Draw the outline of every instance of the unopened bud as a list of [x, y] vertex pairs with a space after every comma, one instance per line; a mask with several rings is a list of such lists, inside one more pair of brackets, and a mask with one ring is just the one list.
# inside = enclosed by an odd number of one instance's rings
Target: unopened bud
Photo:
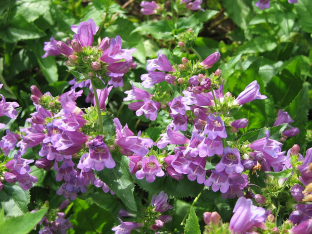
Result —
[[279, 228], [275, 227], [273, 227], [272, 230], [273, 233], [280, 233], [280, 232]]
[[299, 154], [300, 150], [300, 149], [299, 145], [295, 144], [296, 145], [293, 145], [291, 152], [292, 155], [295, 155]]
[[60, 52], [66, 56], [68, 56], [72, 54], [73, 54], [73, 50], [69, 47], [63, 42], [62, 41], [58, 41], [57, 44], [57, 48]]
[[180, 41], [179, 43], [178, 41], [178, 46], [182, 48], [185, 46], [185, 43]]
[[82, 47], [80, 43], [77, 39], [73, 39], [71, 43], [72, 48], [75, 52], [79, 52], [82, 51]]
[[63, 210], [64, 209], [70, 204], [70, 200], [68, 199], [66, 199], [66, 200], [62, 202], [58, 208], [59, 210]]
[[285, 142], [287, 139], [288, 138], [284, 136], [283, 135], [280, 139], [281, 142]]
[[300, 130], [298, 129], [300, 128], [294, 127], [291, 128], [286, 130], [282, 132], [282, 135], [288, 137], [293, 137], [299, 134]]
[[267, 220], [272, 223], [275, 221], [275, 218], [273, 214], [270, 214], [267, 216]]
[[186, 67], [182, 64], [179, 64], [178, 66], [180, 70], [184, 70], [185, 68]]
[[212, 212], [211, 217], [210, 219], [213, 224], [219, 224], [220, 223], [221, 217], [218, 213], [219, 212]]
[[164, 104], [162, 104], [161, 107], [162, 109], [166, 109], [164, 108], [168, 107]]
[[112, 150], [114, 150], [116, 148], [115, 145], [111, 145], [108, 147]]
[[185, 57], [182, 58], [182, 63], [185, 64], [187, 64], [189, 62], [187, 58]]
[[70, 55], [68, 58], [71, 63], [76, 63], [78, 58], [76, 55]]
[[88, 75], [90, 77], [94, 77], [94, 73], [93, 72], [89, 72]]
[[205, 77], [205, 75], [200, 73], [201, 74], [198, 74], [199, 79], [204, 79]]
[[41, 98], [43, 95], [36, 85], [32, 85], [30, 88], [32, 94], [38, 97], [39, 98]]
[[184, 81], [184, 79], [180, 78], [178, 80], [179, 85], [180, 83], [181, 85]]
[[255, 197], [255, 201], [260, 204], [265, 204], [266, 202], [266, 198], [259, 194], [256, 194]]
[[172, 75], [169, 74], [165, 76], [165, 81], [169, 84], [173, 83], [175, 81], [176, 77]]
[[204, 78], [206, 79], [202, 79], [202, 82], [201, 80], [200, 84], [205, 90], [210, 90], [211, 86], [211, 80], [208, 78]]
[[221, 76], [222, 72], [220, 69], [217, 69], [214, 74], [216, 76]]
[[192, 88], [192, 92], [195, 94], [200, 94], [203, 90], [204, 89], [200, 86], [197, 86]]
[[200, 63], [203, 66], [207, 69], [212, 67], [214, 63], [215, 63], [219, 60], [221, 55], [220, 54], [219, 52], [216, 52], [208, 56], [205, 60]]
[[65, 62], [66, 66], [72, 66], [72, 63], [68, 60], [66, 61]]
[[130, 66], [132, 69], [136, 69], [137, 67], [137, 63], [135, 62], [133, 63], [131, 63]]
[[229, 92], [228, 92], [223, 96], [226, 97], [232, 97], [232, 94]]
[[105, 50], [109, 48], [110, 46], [110, 38], [108, 37], [107, 37], [103, 38], [103, 39], [98, 47], [98, 49], [100, 49], [104, 51]]
[[204, 218], [204, 222], [207, 224], [205, 225], [209, 225], [211, 220], [211, 217], [212, 213], [210, 212], [204, 212], [203, 216]]
[[193, 28], [189, 28], [188, 31], [188, 32], [192, 32], [193, 30]]
[[91, 62], [91, 66], [94, 71], [97, 71], [101, 69], [101, 64], [99, 62], [95, 61], [93, 62]]

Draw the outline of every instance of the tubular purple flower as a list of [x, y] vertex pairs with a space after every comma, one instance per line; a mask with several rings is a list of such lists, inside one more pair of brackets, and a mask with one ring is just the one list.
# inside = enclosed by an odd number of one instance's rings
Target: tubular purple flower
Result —
[[130, 234], [132, 229], [135, 229], [142, 226], [143, 225], [142, 223], [128, 222], [124, 222], [119, 218], [118, 218], [120, 222], [120, 225], [117, 226], [112, 228], [111, 230], [115, 232], [115, 234]]
[[237, 202], [233, 210], [234, 214], [230, 220], [229, 229], [232, 233], [243, 233], [252, 231], [253, 226], [254, 227], [258, 227], [262, 228], [264, 224], [266, 217], [266, 212], [264, 208], [254, 206], [251, 199], [247, 199], [244, 197], [240, 197], [237, 201]]
[[136, 115], [139, 116], [141, 116], [144, 112], [144, 114], [146, 118], [151, 120], [152, 121], [156, 120], [157, 116], [157, 112], [161, 105], [160, 103], [146, 98], [144, 98], [144, 103], [141, 107], [141, 108], [136, 111]]
[[178, 96], [180, 97], [176, 97], [170, 102], [169, 102], [168, 106], [170, 107], [171, 113], [175, 115], [178, 114], [185, 115], [185, 111], [190, 109], [189, 107], [182, 102], [182, 96]]
[[151, 155], [149, 158], [145, 157], [142, 160], [142, 169], [136, 172], [136, 177], [139, 179], [143, 179], [146, 175], [146, 180], [148, 183], [152, 183], [156, 178], [157, 177], [155, 176], [160, 177], [164, 176], [164, 171], [162, 170], [160, 165], [158, 161], [154, 155]]
[[202, 0], [194, 0], [196, 1], [187, 4], [186, 7], [190, 9], [191, 10], [200, 10], [204, 12], [206, 11], [202, 8], [201, 8], [200, 4], [202, 3]]
[[5, 157], [6, 156], [8, 155], [10, 151], [14, 149], [17, 142], [20, 138], [21, 136], [18, 134], [11, 132], [8, 128], [6, 131], [6, 136], [2, 137], [1, 141], [0, 142], [0, 147], [4, 153]]
[[151, 15], [156, 13], [156, 10], [160, 8], [155, 1], [150, 2], [142, 1], [140, 5], [143, 8], [140, 10], [143, 15]]
[[292, 127], [291, 128], [286, 130], [282, 132], [282, 135], [288, 137], [293, 137], [299, 134], [300, 130], [298, 129], [300, 128]]
[[208, 56], [205, 60], [200, 63], [200, 65], [204, 66], [207, 69], [212, 67], [220, 58], [221, 54], [218, 52], [216, 52]]
[[158, 58], [156, 59], [147, 60], [148, 65], [147, 66], [146, 68], [148, 72], [150, 72], [156, 70], [156, 69], [161, 71], [172, 72], [176, 70], [171, 66], [171, 65], [167, 57], [163, 54], [159, 52], [158, 54]]
[[249, 122], [248, 119], [244, 118], [240, 119], [234, 121], [230, 123], [231, 126], [235, 128], [245, 128], [247, 127]]
[[189, 167], [190, 171], [188, 175], [187, 176], [190, 181], [194, 181], [196, 178], [198, 184], [202, 184], [205, 182], [206, 176], [206, 172], [205, 168], [206, 162], [206, 158], [197, 157], [194, 161], [189, 164]]
[[244, 168], [242, 164], [241, 165], [240, 154], [237, 148], [231, 149], [230, 147], [226, 147], [223, 152], [223, 156], [220, 162], [215, 166], [216, 171], [221, 172], [222, 172], [224, 169], [227, 174], [231, 174], [235, 172], [237, 173], [241, 173], [244, 169]]
[[290, 230], [289, 231], [290, 234], [311, 234], [312, 230], [312, 219], [309, 219], [305, 221], [294, 227]]
[[233, 104], [236, 105], [243, 105], [256, 99], [265, 99], [268, 97], [264, 95], [261, 95], [260, 91], [260, 87], [256, 80], [254, 81], [248, 85], [243, 92], [240, 93], [238, 97], [234, 100]]
[[103, 38], [99, 46], [98, 45], [98, 49], [100, 49], [104, 51], [108, 49], [110, 46], [111, 41], [109, 37], [104, 37], [106, 38]]
[[82, 22], [78, 25], [80, 26], [73, 25], [71, 26], [71, 30], [75, 33], [76, 33], [73, 37], [73, 39], [77, 39], [83, 47], [92, 46], [94, 37], [99, 28], [99, 26], [96, 26], [96, 25], [93, 19], [88, 19], [87, 22]]
[[230, 185], [229, 184], [229, 179], [228, 174], [227, 174], [224, 172], [218, 172], [214, 170], [211, 170], [212, 173], [208, 179], [204, 182], [205, 186], [209, 187], [212, 186], [211, 189], [215, 192], [217, 192], [219, 189], [221, 193], [226, 193], [228, 190]]
[[132, 90], [125, 91], [124, 93], [128, 95], [127, 97], [123, 99], [123, 101], [138, 100], [142, 100], [146, 98], [149, 99], [153, 96], [146, 91], [136, 87], [132, 84]]
[[186, 117], [180, 114], [176, 114], [178, 115], [172, 115], [173, 121], [168, 125], [173, 128], [174, 131], [180, 131], [178, 130], [185, 131], [187, 130], [187, 121]]
[[301, 185], [297, 184], [296, 184], [292, 187], [291, 194], [298, 203], [302, 202], [303, 197], [304, 199], [304, 195], [303, 193], [304, 189]]
[[168, 194], [167, 194], [162, 191], [158, 194], [154, 194], [151, 201], [151, 206], [155, 207], [155, 211], [163, 213], [167, 211], [169, 209], [173, 209], [173, 207], [167, 203], [168, 199]]
[[171, 144], [175, 144], [179, 145], [181, 144], [185, 144], [189, 143], [189, 139], [187, 138], [183, 135], [179, 133], [174, 131], [169, 127], [167, 127], [167, 131], [166, 133], [159, 135], [162, 136], [161, 140], [157, 142], [157, 147], [161, 149], [163, 148], [170, 143]]
[[226, 138], [227, 136], [224, 123], [221, 118], [220, 116], [215, 116], [211, 114], [210, 114], [207, 119], [207, 123], [204, 130], [204, 134], [208, 134], [208, 138], [212, 140], [216, 139], [218, 136], [222, 138]]
[[82, 47], [79, 41], [80, 40], [75, 39], [74, 38], [71, 42], [72, 49], [76, 52], [78, 52], [82, 51]]
[[45, 44], [43, 49], [46, 53], [42, 56], [42, 58], [46, 58], [48, 56], [55, 56], [63, 54], [58, 50], [57, 46], [57, 42], [53, 37], [53, 36], [51, 37], [49, 42], [44, 42], [44, 44]]
[[165, 73], [161, 72], [157, 72], [151, 71], [152, 72], [148, 72], [148, 74], [142, 74], [141, 76], [142, 84], [144, 88], [151, 88], [153, 85], [161, 82], [164, 81], [167, 75]]
[[223, 153], [223, 146], [222, 139], [219, 137], [217, 137], [213, 140], [212, 140], [208, 138], [204, 138], [202, 142], [198, 145], [199, 155], [200, 157], [204, 157], [208, 156], [211, 157], [215, 155], [215, 154], [220, 155]]
[[262, 195], [258, 194], [256, 194], [255, 197], [254, 196], [256, 202], [260, 204], [265, 204], [266, 202], [265, 196], [264, 198]]
[[284, 112], [280, 109], [278, 112], [278, 116], [273, 126], [277, 126], [285, 123], [295, 122], [293, 120], [288, 113], [289, 112]]
[[63, 42], [62, 41], [58, 41], [60, 42], [57, 42], [57, 47], [60, 52], [66, 56], [68, 56], [72, 55], [74, 51]]
[[259, 7], [261, 11], [262, 10], [270, 7], [270, 0], [259, 0], [256, 4], [255, 2], [255, 6]]
[[6, 102], [6, 100], [4, 96], [0, 94], [0, 95], [2, 98], [2, 100], [0, 102], [0, 116], [4, 116], [3, 115], [10, 117], [8, 118], [16, 119], [17, 115], [17, 111], [13, 108], [19, 107], [19, 104], [16, 102]]
[[[99, 101], [101, 111], [105, 111], [106, 107], [106, 101], [111, 90], [112, 90], [113, 86], [108, 86], [110, 87], [107, 87], [103, 89], [97, 89], [97, 93]], [[95, 97], [93, 101], [95, 104]]]
[[298, 0], [288, 0], [289, 3], [298, 3]]

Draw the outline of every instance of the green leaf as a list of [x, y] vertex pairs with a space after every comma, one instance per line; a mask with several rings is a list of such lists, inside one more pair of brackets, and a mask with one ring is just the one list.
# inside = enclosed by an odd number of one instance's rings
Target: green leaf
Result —
[[283, 178], [287, 178], [292, 175], [293, 171], [292, 169], [288, 169], [283, 171], [277, 172], [264, 171], [266, 172], [264, 173], [271, 175], [277, 179]]
[[297, 6], [295, 6], [299, 20], [299, 24], [300, 23], [303, 30], [307, 32], [312, 33], [312, 21], [310, 20], [312, 17], [312, 2], [309, 0], [301, 0], [296, 4], [295, 5]]
[[[39, 40], [39, 43], [35, 41], [30, 41], [27, 43], [29, 47], [35, 54], [39, 65], [46, 79], [50, 84], [55, 82], [58, 81], [58, 71], [55, 58], [54, 56], [49, 56], [45, 58], [42, 58], [42, 56], [45, 52], [43, 51], [44, 39], [40, 39], [42, 40]], [[38, 44], [43, 46], [42, 47], [38, 46]]]
[[76, 71], [70, 70], [69, 72], [76, 77], [76, 78], [78, 82], [81, 81], [87, 80], [89, 78], [85, 78], [87, 77], [83, 74]]
[[208, 38], [202, 37], [197, 37], [193, 47], [201, 57], [203, 60], [207, 57], [213, 53], [218, 51], [218, 42]]
[[147, 135], [155, 142], [157, 141], [160, 136], [161, 133], [163, 133], [163, 131], [167, 128], [163, 127], [149, 127], [146, 131]]
[[34, 21], [40, 17], [42, 15], [44, 16], [49, 13], [50, 6], [51, 2], [50, 0], [23, 0], [18, 3], [16, 14], [19, 14], [25, 18], [29, 23]]
[[93, 233], [106, 233], [110, 231], [114, 224], [114, 220], [111, 214], [107, 210], [103, 209], [95, 204], [91, 205], [87, 202], [78, 198], [74, 201], [73, 210], [74, 213], [70, 216], [70, 221], [74, 228], [76, 234]]
[[10, 7], [11, 7], [15, 4], [16, 0], [2, 0], [0, 6], [0, 15], [2, 15], [2, 13]]
[[191, 207], [189, 215], [187, 221], [186, 219], [185, 232], [183, 233], [188, 234], [200, 234], [200, 227], [198, 223], [198, 219], [196, 215], [194, 207]]
[[12, 16], [14, 17], [8, 20], [8, 25], [5, 27], [1, 27], [0, 30], [0, 36], [4, 41], [14, 43], [12, 42], [17, 42], [21, 40], [26, 40], [39, 38], [45, 36], [46, 34], [41, 30], [33, 23], [31, 23], [27, 22], [23, 16], [17, 14], [17, 15]]
[[133, 194], [134, 188], [134, 184], [131, 177], [129, 170], [128, 163], [128, 159], [125, 155], [120, 158], [120, 156], [116, 157], [115, 156], [114, 159], [116, 163], [115, 167], [111, 169], [106, 168], [103, 170], [97, 173], [101, 180], [106, 183], [109, 187], [124, 203], [124, 204], [132, 210], [136, 211], [137, 209]]
[[30, 201], [30, 198], [29, 191], [24, 191], [20, 186], [13, 184], [4, 184], [3, 188], [0, 192], [1, 202], [1, 206], [0, 208], [3, 208], [6, 216], [10, 217], [11, 216], [18, 216], [22, 215], [28, 211], [28, 210], [27, 206]]
[[162, 20], [158, 20], [160, 21], [146, 21], [141, 24], [142, 25], [137, 27], [132, 31], [131, 35], [132, 34], [136, 32], [140, 32], [143, 35], [151, 34], [155, 39], [173, 39], [173, 33], [172, 35], [173, 26], [172, 21]]
[[40, 222], [47, 211], [47, 208], [39, 210], [33, 213], [27, 213], [21, 216], [7, 219], [1, 224], [1, 233], [7, 233], [22, 234], [26, 234], [28, 233]]
[[179, 29], [192, 28], [200, 24], [201, 23], [205, 22], [214, 17], [218, 12], [219, 11], [213, 10], [207, 10], [204, 12], [198, 12], [193, 14], [189, 17], [182, 17], [178, 19], [177, 24], [177, 28]]
[[241, 46], [238, 49], [235, 53], [235, 55], [250, 53], [256, 53], [270, 51], [274, 50], [277, 47], [278, 43], [276, 38], [267, 36], [259, 36], [245, 43]]

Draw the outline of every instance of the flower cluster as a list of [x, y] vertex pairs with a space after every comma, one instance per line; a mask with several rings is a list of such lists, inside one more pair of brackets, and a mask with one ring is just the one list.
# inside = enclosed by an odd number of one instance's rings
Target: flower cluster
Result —
[[[256, 5], [256, 6], [260, 8], [260, 10], [262, 10], [270, 7], [270, 4], [271, 0], [260, 0], [254, 4]], [[289, 3], [298, 3], [298, 0], [288, 0]]]

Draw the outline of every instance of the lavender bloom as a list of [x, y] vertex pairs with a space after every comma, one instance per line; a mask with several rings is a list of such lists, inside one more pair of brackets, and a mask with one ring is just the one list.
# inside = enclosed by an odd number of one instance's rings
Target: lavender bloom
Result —
[[63, 109], [64, 113], [64, 118], [60, 119], [54, 119], [52, 123], [55, 126], [62, 130], [67, 131], [71, 131], [73, 132], [77, 130], [83, 126], [87, 122], [84, 118], [80, 116], [76, 116], [71, 112], [67, 109]]
[[230, 123], [231, 126], [235, 128], [245, 128], [247, 127], [249, 122], [248, 119], [244, 118], [243, 119], [239, 119], [234, 121]]
[[191, 10], [200, 10], [204, 12], [206, 11], [202, 8], [201, 8], [200, 4], [202, 3], [202, 0], [196, 0], [193, 2], [191, 2], [186, 5], [187, 8]]
[[100, 187], [102, 187], [103, 192], [108, 193], [110, 189], [109, 188], [106, 183], [105, 183], [99, 179], [96, 179], [93, 183], [95, 186], [99, 188]]
[[260, 91], [260, 87], [257, 81], [253, 81], [246, 87], [244, 91], [240, 93], [238, 97], [234, 100], [233, 104], [236, 105], [243, 105], [256, 99], [265, 99], [268, 97], [264, 95], [261, 95]]
[[185, 111], [188, 110], [190, 110], [190, 108], [182, 102], [182, 96], [178, 96], [180, 97], [175, 97], [169, 104], [170, 109], [172, 114], [178, 114], [185, 115]]
[[93, 42], [93, 38], [99, 28], [99, 26], [96, 26], [96, 25], [93, 19], [88, 19], [87, 22], [81, 22], [78, 26], [74, 25], [71, 26], [71, 30], [75, 33], [76, 33], [73, 37], [73, 39], [77, 39], [83, 47], [92, 46]]
[[190, 181], [194, 181], [196, 178], [198, 184], [202, 184], [205, 182], [206, 176], [206, 172], [205, 168], [206, 162], [206, 158], [197, 157], [194, 161], [189, 164], [189, 167], [190, 171], [188, 175], [187, 176]]
[[142, 100], [146, 98], [149, 99], [153, 96], [152, 95], [145, 91], [141, 89], [136, 87], [132, 84], [132, 90], [125, 91], [124, 93], [127, 94], [127, 97], [123, 99], [123, 101], [138, 100]]
[[104, 37], [106, 38], [103, 38], [100, 44], [99, 43], [98, 49], [100, 49], [104, 51], [108, 49], [110, 47], [111, 41], [109, 37]]
[[[33, 183], [37, 183], [38, 179], [34, 176], [31, 175], [27, 173], [21, 175], [16, 171], [12, 171], [10, 172], [5, 172], [4, 175], [6, 181], [10, 183], [20, 182], [19, 183], [20, 187], [24, 190], [26, 191], [33, 187]], [[30, 169], [29, 173], [31, 171]]]
[[185, 136], [179, 133], [174, 131], [169, 127], [167, 127], [167, 133], [162, 134], [159, 136], [162, 136], [161, 140], [157, 142], [157, 147], [161, 149], [168, 145], [169, 144], [175, 144], [179, 145], [182, 144], [186, 144], [190, 141]]
[[116, 73], [110, 72], [106, 74], [110, 77], [111, 77], [111, 79], [108, 83], [108, 85], [113, 85], [113, 87], [123, 87], [124, 83], [123, 85], [123, 80], [122, 78], [124, 74], [123, 73], [119, 74], [121, 73]]
[[133, 136], [123, 137], [119, 139], [116, 140], [116, 144], [120, 146], [127, 152], [129, 152], [130, 151], [143, 157], [144, 156], [149, 152], [149, 149], [154, 143], [151, 139], [147, 138], [139, 138], [140, 132], [138, 136]]
[[60, 188], [56, 191], [57, 194], [61, 196], [62, 194], [66, 199], [70, 198], [71, 200], [75, 200], [77, 197], [77, 193], [74, 191], [73, 190], [71, 191], [66, 190], [66, 183], [63, 183]]
[[60, 151], [60, 153], [67, 155], [73, 154], [76, 153], [82, 149], [84, 144], [88, 139], [89, 137], [85, 135], [81, 132], [76, 132], [64, 131], [64, 132], [57, 134], [52, 135], [51, 140], [52, 143], [56, 150]]
[[53, 165], [53, 161], [49, 160], [46, 158], [41, 158], [37, 160], [36, 159], [35, 165], [37, 168], [41, 168], [47, 171], [50, 170]]
[[278, 116], [273, 126], [275, 127], [276, 126], [286, 123], [294, 122], [292, 118], [289, 116], [288, 112], [284, 112], [280, 109], [278, 112]]
[[207, 69], [212, 67], [214, 63], [215, 64], [220, 58], [220, 56], [221, 56], [219, 52], [216, 52], [208, 56], [205, 60], [200, 63], [203, 66]]
[[290, 234], [310, 234], [312, 231], [312, 221], [310, 218], [309, 220], [305, 220], [307, 221], [301, 223], [295, 227], [294, 227], [290, 230], [289, 231]]
[[167, 203], [168, 198], [168, 194], [167, 194], [162, 191], [158, 194], [154, 194], [151, 201], [151, 206], [155, 207], [155, 211], [163, 213], [167, 211], [169, 209], [173, 209], [173, 207]]
[[224, 199], [234, 199], [237, 195], [237, 197], [241, 197], [244, 196], [244, 192], [242, 190], [249, 184], [248, 177], [246, 174], [232, 173], [234, 174], [229, 175], [229, 183], [230, 185], [228, 190], [226, 193], [222, 193], [221, 196]]
[[1, 141], [0, 142], [0, 147], [4, 153], [5, 157], [6, 156], [8, 155], [10, 151], [14, 149], [17, 142], [20, 138], [20, 135], [12, 132], [8, 129], [6, 131], [6, 136], [2, 137]]
[[69, 219], [64, 219], [65, 215], [65, 214], [60, 212], [56, 214], [59, 216], [52, 224], [51, 230], [53, 234], [54, 233], [66, 234], [68, 229], [70, 228], [73, 229], [73, 227], [69, 221]]
[[56, 181], [61, 181], [63, 178], [66, 181], [70, 181], [71, 177], [77, 173], [74, 168], [75, 164], [71, 159], [65, 159], [60, 168], [57, 168], [56, 164], [58, 164], [55, 161], [55, 170], [59, 171], [58, 172], [56, 176]]
[[256, 4], [255, 2], [255, 6], [259, 7], [261, 11], [262, 10], [270, 7], [270, 0], [259, 0]]
[[204, 134], [208, 134], [208, 138], [212, 140], [216, 139], [218, 136], [222, 138], [226, 138], [227, 136], [224, 123], [221, 118], [220, 116], [215, 116], [211, 114], [210, 114], [207, 119], [207, 123], [204, 130]]
[[150, 72], [156, 70], [156, 69], [161, 71], [172, 72], [176, 70], [171, 66], [171, 65], [167, 57], [163, 54], [159, 52], [158, 57], [157, 59], [146, 60], [148, 64], [146, 68], [148, 72]]
[[181, 150], [178, 150], [175, 154], [174, 158], [171, 161], [171, 165], [177, 173], [182, 174], [187, 174], [190, 172], [190, 168], [189, 167], [190, 163], [194, 161], [194, 158], [188, 155], [183, 155], [183, 150], [184, 152], [185, 147], [176, 147], [175, 150], [177, 150], [177, 148], [181, 148]]
[[44, 42], [44, 44], [45, 44], [43, 49], [45, 52], [45, 53], [42, 57], [42, 58], [46, 58], [48, 56], [55, 56], [63, 54], [58, 50], [57, 46], [57, 42], [53, 37], [53, 36], [51, 37], [49, 42]]
[[301, 185], [297, 184], [296, 184], [292, 187], [291, 194], [294, 198], [296, 201], [300, 203], [304, 197], [303, 190], [304, 192], [304, 188]]
[[124, 222], [119, 218], [118, 218], [120, 222], [120, 225], [117, 226], [112, 228], [111, 230], [115, 232], [115, 234], [130, 234], [132, 229], [135, 229], [142, 226], [143, 225], [142, 223], [128, 222]]
[[219, 137], [217, 137], [213, 140], [212, 140], [208, 138], [203, 139], [203, 141], [198, 145], [199, 155], [200, 157], [204, 157], [208, 156], [211, 157], [215, 155], [215, 154], [220, 155], [223, 153], [223, 146], [222, 139]]
[[158, 161], [154, 155], [151, 155], [149, 158], [145, 157], [142, 160], [142, 169], [136, 172], [136, 177], [139, 179], [143, 179], [146, 175], [146, 181], [150, 183], [151, 183], [156, 179], [156, 175], [157, 177], [161, 177], [164, 176], [164, 171], [162, 170], [160, 165]]
[[211, 170], [212, 173], [208, 179], [204, 182], [205, 186], [209, 187], [212, 186], [212, 190], [216, 193], [219, 189], [222, 193], [226, 193], [228, 190], [230, 185], [229, 182], [228, 174], [227, 174], [224, 172], [218, 172], [214, 170]]
[[149, 71], [148, 74], [142, 74], [141, 76], [142, 84], [144, 88], [150, 88], [155, 84], [159, 83], [165, 80], [166, 74], [162, 72]]
[[202, 141], [205, 138], [200, 133], [194, 126], [190, 142], [189, 144], [183, 153], [185, 155], [189, 153], [190, 156], [195, 157], [199, 154], [198, 146]]
[[141, 116], [144, 112], [144, 114], [146, 118], [151, 120], [152, 121], [156, 120], [157, 116], [157, 112], [160, 107], [161, 104], [158, 102], [145, 98], [144, 99], [144, 103], [141, 108], [136, 111], [136, 115], [139, 116]]
[[300, 130], [298, 129], [300, 128], [292, 127], [289, 125], [291, 128], [286, 130], [282, 132], [282, 135], [288, 137], [293, 137], [299, 134]]
[[247, 199], [244, 197], [240, 197], [237, 202], [233, 210], [234, 214], [231, 219], [230, 221], [229, 228], [232, 233], [244, 233], [250, 231], [254, 227], [256, 227], [263, 228], [266, 217], [266, 212], [264, 208], [254, 206], [251, 199]]
[[[112, 90], [113, 86], [108, 86], [110, 87], [107, 87], [103, 89], [98, 89], [96, 90], [97, 92], [98, 97], [100, 106], [100, 109], [103, 111], [105, 111], [106, 107], [106, 101], [111, 90]], [[93, 103], [96, 103], [94, 97]]]
[[17, 115], [17, 111], [13, 108], [19, 107], [19, 104], [16, 102], [6, 102], [6, 100], [4, 96], [2, 95], [0, 95], [2, 99], [0, 102], [0, 116], [5, 116], [3, 115], [10, 117], [8, 118], [16, 119]]
[[199, 79], [197, 75], [195, 75], [189, 78], [189, 84], [193, 85], [194, 86], [198, 85], [199, 83]]
[[237, 173], [241, 173], [244, 169], [244, 168], [240, 161], [240, 154], [237, 148], [231, 149], [230, 147], [226, 147], [223, 152], [223, 156], [221, 160], [216, 166], [216, 171], [220, 172], [224, 170], [227, 174], [231, 174], [235, 172]]
[[301, 174], [301, 177], [298, 179], [305, 185], [307, 185], [312, 182], [312, 172], [309, 167], [312, 162], [312, 148], [309, 148], [306, 152], [306, 154], [304, 158], [303, 164], [299, 166], [298, 167], [299, 170]]
[[307, 220], [311, 219], [312, 215], [312, 205], [310, 204], [299, 204], [295, 206], [296, 210], [291, 213], [289, 219], [291, 221], [295, 224], [301, 223]]
[[187, 119], [186, 119], [187, 117], [180, 114], [176, 114], [178, 115], [172, 115], [173, 121], [168, 125], [173, 128], [174, 131], [180, 131], [178, 130], [185, 131], [187, 130]]
[[143, 15], [151, 15], [156, 13], [157, 9], [159, 9], [160, 8], [155, 1], [150, 2], [142, 1], [140, 5], [143, 8], [140, 10]]
[[298, 3], [298, 0], [288, 0], [289, 3]]
[[180, 180], [184, 178], [183, 174], [177, 172], [172, 165], [172, 163], [175, 157], [175, 155], [168, 155], [165, 159], [164, 157], [164, 161], [167, 165], [166, 170], [170, 177], [172, 177], [174, 179], [179, 181]]
[[62, 41], [58, 41], [57, 44], [57, 49], [63, 54], [68, 57], [68, 56], [72, 55], [74, 51], [63, 42]]

